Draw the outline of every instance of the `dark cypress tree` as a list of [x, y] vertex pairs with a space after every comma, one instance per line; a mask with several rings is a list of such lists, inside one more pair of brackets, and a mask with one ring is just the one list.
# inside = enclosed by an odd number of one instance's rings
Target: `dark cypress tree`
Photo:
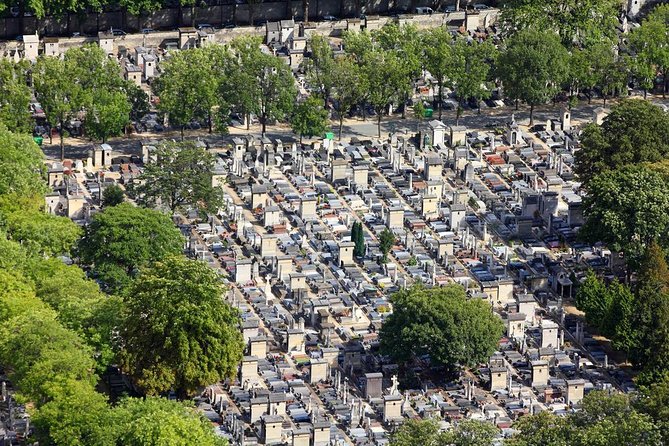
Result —
[[355, 244], [354, 255], [358, 257], [364, 257], [366, 249], [365, 248], [364, 233], [362, 223], [356, 221], [353, 226], [354, 226], [355, 230], [352, 240]]

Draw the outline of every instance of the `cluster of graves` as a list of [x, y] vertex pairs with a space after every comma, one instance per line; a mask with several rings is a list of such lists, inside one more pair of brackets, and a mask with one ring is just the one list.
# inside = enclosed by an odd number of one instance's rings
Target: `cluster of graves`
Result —
[[[335, 444], [386, 445], [393, 430], [406, 419], [435, 417], [446, 427], [468, 417], [496, 424], [501, 438], [513, 433], [513, 423], [520, 415], [548, 410], [559, 414], [576, 410], [583, 396], [593, 389], [634, 390], [634, 386], [569, 308], [575, 283], [590, 267], [610, 272], [614, 258], [606, 248], [592, 248], [576, 241], [575, 235], [583, 220], [577, 183], [572, 173], [573, 155], [578, 148], [578, 135], [568, 113], [529, 129], [511, 120], [500, 128], [478, 132], [432, 120], [416, 135], [398, 132], [383, 140], [352, 139], [348, 142], [323, 139], [303, 147], [294, 142], [251, 136], [233, 138], [229, 147], [211, 148], [220, 160], [212, 181], [223, 186], [229, 201], [226, 209], [190, 227], [189, 252], [207, 262], [229, 280], [228, 302], [241, 310], [246, 351], [236, 380], [207, 388], [202, 405], [215, 415], [221, 431], [235, 444], [281, 444], [304, 445]], [[471, 299], [485, 299], [506, 325], [506, 332], [488, 363], [451, 381], [426, 358], [417, 358], [413, 366], [418, 383], [398, 382], [398, 365], [378, 353], [379, 329], [392, 311], [389, 295], [418, 282], [434, 287], [455, 282], [465, 287]], [[378, 237], [387, 227], [397, 239], [384, 265]], [[351, 234], [353, 222], [362, 222], [365, 244], [363, 253], [356, 253]]]
[[[218, 156], [211, 184], [223, 187], [228, 203], [219, 213], [200, 220], [196, 213], [184, 216], [188, 254], [209, 263], [228, 283], [227, 301], [240, 310], [246, 350], [236, 379], [208, 387], [200, 400], [201, 409], [233, 444], [325, 445], [330, 444], [384, 445], [397, 425], [411, 418], [437, 418], [445, 428], [464, 419], [480, 419], [498, 426], [500, 439], [513, 433], [513, 423], [520, 415], [548, 410], [559, 414], [577, 410], [582, 397], [593, 389], [635, 390], [633, 385], [570, 309], [574, 283], [590, 268], [611, 272], [615, 258], [606, 248], [593, 248], [577, 242], [575, 235], [583, 221], [578, 184], [572, 173], [573, 156], [578, 147], [578, 132], [566, 110], [560, 116], [529, 129], [511, 119], [499, 128], [477, 131], [435, 120], [424, 124], [418, 133], [398, 132], [382, 140], [359, 138], [342, 141], [327, 138], [307, 144], [250, 135], [232, 138], [222, 147], [201, 145]], [[489, 362], [454, 379], [422, 357], [410, 365], [417, 379], [404, 383], [398, 380], [398, 365], [378, 353], [380, 327], [392, 312], [391, 293], [419, 282], [433, 287], [459, 282], [472, 299], [484, 299], [504, 322], [507, 330]], [[131, 183], [150, 161], [158, 141], [145, 141], [141, 157], [116, 156], [107, 145], [96, 146], [86, 159], [52, 164], [47, 173], [53, 192], [46, 197], [48, 210], [85, 223], [98, 208], [100, 195], [106, 185]], [[379, 236], [388, 229], [396, 239], [384, 264]], [[360, 252], [351, 236], [354, 221], [362, 224], [365, 248]], [[597, 110], [595, 120], [606, 111]]]
[[[224, 146], [202, 145], [218, 156], [211, 183], [224, 188], [228, 202], [226, 208], [202, 221], [196, 214], [184, 216], [188, 254], [206, 262], [228, 281], [227, 301], [240, 310], [246, 350], [236, 379], [205, 388], [198, 406], [232, 444], [347, 445], [385, 445], [396, 427], [409, 419], [434, 418], [446, 429], [464, 419], [482, 420], [498, 426], [500, 439], [512, 434], [514, 421], [522, 415], [546, 411], [564, 414], [577, 409], [584, 395], [594, 389], [635, 390], [631, 379], [608, 357], [606, 349], [589, 333], [571, 307], [575, 283], [591, 268], [610, 275], [618, 258], [604, 247], [592, 247], [577, 241], [576, 234], [583, 221], [579, 184], [572, 171], [579, 131], [567, 111], [531, 128], [519, 125], [513, 117], [497, 128], [471, 129], [434, 120], [423, 124], [418, 132], [400, 131], [382, 139], [360, 137], [339, 141], [327, 137], [307, 145], [254, 135], [231, 138]], [[392, 312], [391, 294], [417, 283], [435, 287], [457, 282], [465, 288], [470, 299], [484, 299], [504, 322], [507, 330], [489, 362], [452, 380], [423, 357], [411, 364], [416, 382], [400, 382], [398, 365], [378, 353], [379, 330]], [[139, 176], [159, 141], [144, 141], [141, 156], [118, 155], [108, 144], [96, 145], [85, 158], [52, 163], [48, 168], [47, 211], [85, 224], [99, 208], [104, 188], [111, 184], [127, 185]], [[118, 56], [126, 79], [146, 88], [159, 73], [159, 62], [171, 52], [222, 40], [219, 32], [184, 27], [159, 45], [125, 43], [112, 33], [99, 33], [98, 43], [110, 55]], [[268, 48], [296, 70], [302, 64], [309, 35], [323, 30], [286, 20], [266, 24], [265, 37]], [[15, 404], [3, 381], [0, 409], [4, 424], [16, 439], [30, 428], [23, 406]], [[33, 60], [41, 53], [59, 57], [64, 49], [57, 39], [26, 36], [11, 57]], [[342, 30], [380, 27], [386, 18], [373, 17], [346, 21]], [[396, 239], [385, 264], [378, 238], [387, 228]], [[359, 253], [351, 236], [353, 223], [362, 223], [365, 249]], [[481, 17], [463, 19], [468, 32], [481, 25]], [[598, 108], [592, 120], [599, 123], [607, 111]], [[142, 124], [153, 129], [161, 123], [149, 121]]]

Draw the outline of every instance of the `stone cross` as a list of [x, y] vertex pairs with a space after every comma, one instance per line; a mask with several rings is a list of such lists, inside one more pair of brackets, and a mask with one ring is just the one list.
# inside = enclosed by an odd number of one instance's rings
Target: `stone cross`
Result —
[[392, 383], [393, 383], [390, 389], [390, 395], [395, 395], [399, 394], [398, 387], [399, 382], [398, 381], [397, 375], [393, 375], [391, 379]]

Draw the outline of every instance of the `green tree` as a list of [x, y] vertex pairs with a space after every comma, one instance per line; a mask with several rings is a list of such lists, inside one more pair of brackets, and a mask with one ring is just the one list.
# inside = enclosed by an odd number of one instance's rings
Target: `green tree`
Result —
[[585, 240], [606, 242], [614, 251], [624, 251], [628, 265], [633, 268], [647, 246], [665, 234], [669, 224], [669, 197], [665, 192], [666, 184], [661, 175], [643, 166], [629, 165], [614, 171], [606, 171], [594, 177], [588, 184], [588, 192], [583, 202], [586, 221], [579, 233]]
[[157, 211], [136, 207], [128, 203], [107, 208], [93, 217], [79, 245], [79, 251], [82, 261], [93, 266], [93, 272], [108, 287], [115, 289], [127, 283], [140, 267], [170, 255], [182, 253], [184, 239], [180, 232], [173, 224], [168, 216]]
[[17, 271], [0, 270], [0, 322], [4, 323], [14, 317], [27, 313], [29, 314], [44, 308], [43, 304], [37, 297], [33, 288], [26, 278], [21, 272]]
[[547, 445], [556, 446], [571, 446], [575, 445], [574, 440], [575, 434], [573, 426], [568, 422], [567, 418], [558, 416], [548, 411], [544, 411], [534, 415], [521, 417], [514, 425], [514, 429], [520, 431], [506, 442], [509, 446], [543, 446]]
[[130, 112], [130, 119], [134, 121], [138, 121], [150, 111], [149, 97], [147, 93], [141, 88], [132, 83], [128, 82], [126, 85], [126, 94], [131, 105]]
[[609, 286], [609, 292], [611, 299], [607, 321], [610, 328], [613, 347], [628, 354], [636, 343], [637, 331], [634, 325], [634, 317], [636, 302], [635, 296], [630, 288], [624, 284], [616, 280]]
[[488, 446], [492, 444], [499, 432], [498, 428], [493, 424], [489, 422], [470, 419], [466, 419], [459, 422], [452, 430], [448, 431], [444, 434], [445, 439], [444, 444], [459, 446]]
[[567, 81], [567, 85], [570, 96], [570, 105], [577, 99], [580, 92], [583, 92], [587, 95], [589, 104], [591, 100], [591, 90], [595, 86], [597, 81], [592, 68], [591, 52], [587, 49], [576, 48], [571, 51], [569, 62], [569, 71]]
[[27, 67], [22, 63], [14, 63], [7, 59], [3, 59], [0, 63], [0, 99], [0, 120], [9, 130], [21, 133], [32, 133], [33, 125], [33, 121], [29, 109], [32, 93], [27, 84], [26, 73]]
[[219, 90], [219, 95], [225, 98], [230, 105], [233, 111], [240, 113], [245, 119], [248, 129], [250, 128], [251, 114], [259, 114], [257, 98], [259, 94], [256, 75], [253, 68], [259, 49], [260, 41], [256, 38], [236, 38], [231, 44], [231, 49], [237, 57], [232, 59], [228, 65], [227, 76], [223, 78]]
[[35, 95], [43, 108], [51, 127], [59, 126], [61, 160], [65, 159], [64, 142], [65, 123], [79, 110], [77, 100], [80, 95], [80, 86], [72, 81], [71, 63], [63, 59], [51, 57], [39, 57], [33, 69], [33, 80]]
[[498, 76], [502, 81], [505, 93], [509, 98], [522, 101], [530, 106], [530, 125], [533, 125], [533, 115], [534, 107], [550, 101], [560, 90], [562, 84], [567, 80], [569, 72], [569, 55], [555, 34], [550, 31], [525, 30], [518, 33], [509, 39], [505, 49], [501, 51], [498, 62]]
[[594, 391], [587, 394], [581, 403], [581, 410], [573, 412], [565, 416], [559, 416], [547, 411], [535, 415], [522, 417], [514, 426], [519, 432], [505, 443], [511, 446], [541, 446], [545, 445], [558, 446], [611, 446], [627, 444], [639, 444], [657, 446], [662, 446], [660, 428], [651, 417], [635, 409], [630, 398], [626, 395], [599, 391]]
[[173, 389], [181, 399], [193, 394], [198, 388], [233, 376], [242, 357], [243, 341], [238, 327], [239, 317], [238, 312], [222, 300], [223, 291], [218, 274], [205, 263], [178, 257], [169, 257], [144, 270], [123, 295], [125, 304], [121, 333], [122, 351], [121, 355], [123, 367], [134, 380], [137, 385], [149, 395], [157, 395]]
[[669, 113], [664, 112], [661, 108], [649, 102], [635, 99], [630, 99], [621, 101], [612, 108], [610, 113], [604, 120], [601, 126], [590, 124], [583, 129], [581, 141], [581, 149], [576, 152], [575, 170], [586, 189], [590, 179], [600, 172], [617, 169], [632, 164], [638, 164], [647, 162], [654, 163], [661, 161], [669, 155]]
[[86, 114], [86, 129], [89, 136], [102, 142], [106, 142], [108, 137], [121, 135], [130, 120], [131, 104], [128, 99], [126, 92], [122, 90], [100, 90], [93, 96]]
[[[480, 101], [490, 97], [494, 86], [491, 82], [491, 74], [493, 63], [497, 56], [497, 51], [494, 45], [487, 41], [470, 43], [463, 39], [458, 39], [453, 46], [452, 51], [453, 58], [455, 62], [451, 78], [452, 85], [454, 86], [460, 105], [465, 101], [471, 98], [475, 99], [478, 105], [480, 114]], [[460, 112], [456, 119], [456, 126], [459, 122]]]
[[326, 37], [319, 35], [313, 35], [309, 41], [309, 46], [311, 50], [311, 55], [306, 63], [306, 71], [309, 82], [321, 95], [324, 102], [327, 102], [330, 98], [331, 92], [333, 88], [333, 81], [332, 77], [334, 68], [335, 61], [332, 49], [329, 41]]
[[167, 115], [171, 125], [180, 129], [182, 139], [187, 125], [196, 120], [207, 120], [211, 133], [212, 127], [214, 106], [218, 105], [218, 97], [219, 81], [213, 69], [209, 51], [205, 48], [196, 48], [176, 53], [168, 60], [161, 65], [162, 73], [155, 84], [156, 92], [160, 98], [159, 109]]
[[432, 419], [419, 420], [411, 419], [404, 423], [391, 435], [390, 446], [413, 446], [417, 445], [432, 446], [441, 446], [446, 444], [445, 434], [440, 432], [440, 427], [436, 420]]
[[124, 202], [125, 200], [125, 195], [124, 190], [119, 186], [114, 184], [104, 188], [102, 202], [103, 207], [110, 207], [115, 206]]
[[128, 90], [127, 81], [122, 79], [120, 68], [117, 62], [109, 58], [98, 45], [88, 44], [83, 46], [69, 49], [63, 57], [70, 76], [69, 82], [77, 86], [74, 90], [73, 100], [75, 113], [84, 110], [84, 126], [87, 136], [105, 141], [110, 136], [114, 136], [123, 132], [125, 126], [129, 121], [131, 106], [128, 96]]
[[303, 136], [310, 138], [317, 135], [322, 135], [328, 130], [328, 112], [325, 108], [322, 99], [315, 96], [310, 96], [305, 100], [298, 104], [293, 113], [291, 121], [291, 125], [293, 132], [299, 135], [301, 144]]
[[376, 114], [377, 120], [377, 136], [381, 138], [381, 123], [383, 115], [387, 114], [389, 105], [398, 103], [398, 100], [406, 89], [410, 82], [402, 71], [401, 61], [396, 53], [376, 50], [368, 52], [363, 60], [363, 72], [367, 80], [369, 92], [368, 99]]
[[394, 235], [388, 228], [384, 228], [384, 229], [379, 236], [379, 247], [383, 256], [381, 261], [386, 264], [388, 260], [388, 255], [396, 241], [396, 239]]
[[[644, 73], [641, 78], [646, 79], [646, 83], [642, 83], [645, 91], [648, 87], [652, 88], [654, 81], [654, 74], [657, 72], [663, 76], [663, 98], [669, 88], [669, 19], [669, 5], [658, 5], [645, 20], [642, 21], [641, 26], [633, 29], [629, 35], [630, 46], [635, 55], [634, 61], [638, 63], [638, 72]], [[652, 82], [648, 77], [649, 73], [652, 78]]]
[[258, 88], [259, 96], [257, 97], [260, 123], [263, 136], [266, 134], [266, 125], [272, 120], [281, 120], [290, 115], [294, 105], [297, 93], [294, 79], [289, 67], [281, 59], [269, 54], [261, 53], [258, 57], [258, 61], [256, 74], [258, 82]]
[[205, 446], [227, 446], [227, 441], [215, 434], [211, 423], [199, 414], [191, 407], [179, 402], [150, 397], [145, 399], [129, 398], [122, 400], [118, 407], [114, 408], [113, 418], [116, 422], [119, 433], [117, 443], [129, 446], [156, 446], [161, 445], [182, 446], [198, 445]]
[[443, 365], [452, 371], [465, 367], [472, 367], [489, 359], [503, 333], [503, 325], [501, 319], [492, 312], [488, 302], [477, 299], [468, 299], [464, 289], [459, 285], [450, 285], [445, 287], [428, 289], [421, 285], [416, 285], [409, 289], [400, 291], [391, 296], [393, 311], [384, 324], [380, 333], [381, 351], [401, 363], [406, 363], [414, 357], [429, 354], [433, 363]]
[[152, 206], [162, 205], [173, 213], [179, 210], [194, 208], [216, 212], [224, 203], [222, 187], [212, 185], [212, 177], [216, 157], [190, 140], [180, 142], [166, 142], [160, 145], [155, 151], [156, 161], [147, 164], [144, 171], [140, 177], [140, 183], [129, 188], [132, 196], [136, 197], [141, 204]]
[[14, 204], [21, 199], [38, 197], [41, 201], [46, 190], [44, 178], [46, 171], [42, 152], [29, 135], [21, 135], [10, 132], [5, 126], [0, 126], [0, 197], [3, 207], [7, 204]]
[[113, 359], [113, 332], [118, 324], [117, 314], [120, 308], [120, 303], [117, 297], [103, 294], [96, 282], [88, 279], [83, 271], [77, 265], [67, 265], [57, 258], [44, 259], [40, 258], [32, 258], [25, 267], [26, 274], [33, 281], [36, 296], [57, 312], [59, 321], [67, 328], [76, 332], [94, 351], [96, 360], [102, 372]]
[[342, 136], [343, 120], [351, 108], [360, 102], [364, 95], [363, 91], [366, 89], [366, 79], [359, 65], [349, 56], [340, 56], [335, 59], [333, 67], [332, 78], [332, 88], [331, 93], [334, 108], [337, 113], [339, 123], [338, 134], [339, 141]]
[[80, 446], [112, 446], [116, 444], [117, 428], [113, 423], [111, 409], [108, 405], [105, 395], [99, 393], [88, 383], [75, 380], [66, 380], [55, 384], [52, 390], [53, 399], [40, 407], [34, 414], [32, 418], [36, 428], [38, 440], [46, 444]]
[[283, 119], [291, 114], [297, 93], [294, 79], [289, 67], [282, 61], [273, 55], [264, 53], [260, 49], [260, 41], [255, 38], [243, 38], [232, 41], [231, 47], [236, 57], [230, 65], [230, 77], [224, 88], [230, 105], [248, 118], [253, 113], [259, 117], [263, 136], [266, 130], [266, 126], [270, 121]]
[[659, 426], [662, 433], [665, 444], [669, 439], [669, 373], [665, 373], [663, 377], [655, 382], [640, 388], [640, 394], [638, 399], [635, 403], [635, 407], [641, 412], [649, 415], [655, 422]]
[[421, 38], [421, 34], [416, 26], [409, 24], [399, 25], [393, 22], [389, 22], [380, 29], [373, 32], [373, 37], [384, 51], [393, 53], [397, 58], [398, 62], [398, 75], [405, 80], [398, 83], [398, 101], [404, 106], [402, 109], [402, 117], [406, 118], [406, 106], [414, 90], [415, 81], [421, 76], [423, 49]]
[[502, 21], [503, 27], [508, 33], [520, 32], [527, 28], [553, 32], [558, 34], [562, 44], [569, 48], [587, 46], [604, 40], [613, 41], [616, 37], [617, 18], [620, 11], [620, 2], [613, 0], [508, 0], [502, 11]]
[[10, 371], [9, 376], [18, 387], [23, 397], [40, 404], [47, 402], [52, 398], [52, 384], [59, 380], [70, 379], [84, 381], [92, 385], [98, 380], [93, 372], [94, 366], [90, 351], [76, 334], [63, 327], [56, 319], [56, 314], [47, 308], [20, 315], [4, 322], [0, 330], [2, 337], [0, 341], [0, 361]]
[[669, 371], [669, 267], [667, 266], [665, 254], [657, 243], [651, 242], [639, 262], [639, 268], [637, 276], [636, 303], [632, 320], [632, 325], [636, 331], [636, 342], [630, 352], [630, 358], [634, 364], [659, 374]]
[[359, 32], [346, 31], [343, 36], [343, 42], [346, 53], [352, 55], [358, 63], [361, 63], [368, 52], [378, 47], [377, 43], [373, 38], [370, 32], [366, 30], [363, 30]]
[[428, 30], [424, 36], [424, 43], [425, 65], [427, 69], [437, 82], [438, 93], [437, 97], [438, 101], [439, 118], [441, 121], [444, 96], [444, 88], [448, 86], [453, 72], [453, 50], [452, 43], [453, 39], [451, 35], [445, 27], [438, 27]]
[[366, 251], [363, 226], [361, 222], [354, 222], [353, 225], [352, 240], [355, 244], [354, 251], [354, 255], [357, 257], [364, 257]]
[[612, 303], [612, 296], [606, 284], [591, 271], [589, 271], [584, 282], [580, 285], [576, 294], [576, 302], [578, 309], [585, 312], [587, 323], [601, 331], [606, 336], [610, 336], [609, 328], [609, 314]]
[[588, 50], [588, 54], [595, 81], [595, 86], [599, 87], [603, 95], [605, 106], [608, 96], [614, 96], [623, 92], [626, 94], [627, 83], [629, 76], [629, 67], [626, 59], [620, 55], [618, 50], [610, 41], [605, 41], [592, 45]]
[[8, 211], [0, 206], [0, 217], [3, 221], [0, 225], [5, 228], [9, 237], [22, 244], [30, 252], [47, 256], [68, 255], [79, 239], [81, 234], [81, 228], [71, 220], [65, 217], [61, 217], [48, 214], [39, 209], [26, 209], [22, 211]]

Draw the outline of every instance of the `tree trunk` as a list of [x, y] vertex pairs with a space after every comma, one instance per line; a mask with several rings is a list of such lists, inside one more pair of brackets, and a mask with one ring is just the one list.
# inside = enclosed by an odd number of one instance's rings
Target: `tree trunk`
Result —
[[461, 10], [460, 9], [460, 0], [456, 0], [455, 9], [457, 11]]
[[662, 92], [663, 98], [666, 98], [666, 94], [669, 89], [669, 73], [667, 73], [665, 72], [663, 78], [664, 76], [663, 94]]
[[339, 121], [339, 140], [340, 142], [342, 137], [343, 119], [343, 114], [340, 114]]
[[212, 134], [213, 130], [212, 120], [211, 113], [210, 111], [208, 114], [208, 130], [209, 134]]
[[245, 114], [246, 118], [246, 129], [249, 130], [250, 130], [250, 113], [246, 113], [248, 114]]
[[265, 115], [263, 115], [260, 120], [261, 126], [261, 131], [262, 137], [265, 137], [266, 130], [266, 126], [267, 116]]
[[438, 87], [438, 104], [437, 104], [439, 112], [439, 119], [441, 122], [442, 117], [443, 101], [442, 96], [443, 98], [443, 87], [442, 82], [439, 82]]
[[183, 124], [180, 128], [181, 140], [182, 142], [184, 139], [184, 128]]
[[377, 113], [377, 128], [378, 138], [381, 138], [381, 122], [382, 114], [378, 112]]
[[644, 101], [647, 97], [647, 90], [645, 87], [643, 90], [644, 96], [643, 95], [644, 99]]
[[530, 106], [530, 122], [529, 124], [531, 128], [533, 125], [533, 118], [534, 106], [532, 103]]
[[308, 18], [309, 10], [309, 0], [302, 0], [303, 18], [303, 20], [306, 24], [309, 20]]
[[63, 122], [62, 118], [59, 122], [60, 126], [59, 134], [60, 140], [60, 144], [61, 160], [62, 162], [65, 158], [64, 141], [64, 129]]

